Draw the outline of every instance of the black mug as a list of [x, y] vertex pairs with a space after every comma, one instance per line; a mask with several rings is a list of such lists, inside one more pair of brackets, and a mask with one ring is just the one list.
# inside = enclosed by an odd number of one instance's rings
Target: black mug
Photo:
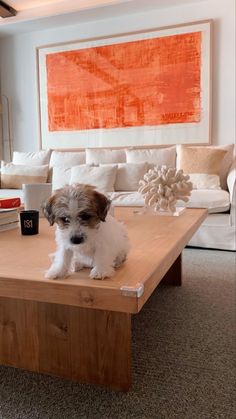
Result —
[[39, 226], [39, 211], [37, 210], [24, 210], [20, 212], [21, 234], [24, 235], [33, 235], [38, 234]]

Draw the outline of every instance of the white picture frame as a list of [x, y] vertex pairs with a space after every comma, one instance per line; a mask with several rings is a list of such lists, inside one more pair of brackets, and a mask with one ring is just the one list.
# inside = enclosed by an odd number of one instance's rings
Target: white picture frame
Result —
[[[141, 146], [181, 144], [211, 144], [211, 40], [212, 20], [207, 20], [146, 31], [124, 34], [117, 36], [86, 40], [48, 46], [37, 47], [38, 88], [41, 148], [75, 148]], [[112, 104], [117, 107], [117, 93], [122, 87], [122, 76], [128, 69], [124, 69], [127, 58], [119, 58], [120, 70], [117, 65], [117, 61], [111, 64], [107, 58], [100, 65], [98, 58], [106, 51], [113, 50], [111, 55], [133, 46], [138, 49], [136, 55], [143, 57], [144, 61], [142, 71], [144, 82], [130, 88], [132, 81], [130, 82], [129, 91], [134, 90], [131, 96], [136, 98], [140, 89], [144, 90], [147, 97], [137, 99], [144, 109], [141, 122], [132, 107], [132, 101], [128, 99], [129, 106], [121, 110], [121, 115], [126, 115], [128, 109], [132, 118], [132, 126], [128, 125], [124, 117], [124, 126], [102, 126], [110, 121], [106, 116], [112, 108], [107, 99], [108, 95], [114, 95]], [[176, 45], [174, 50], [170, 48], [171, 63], [172, 67], [166, 82], [168, 93], [162, 92], [162, 87], [166, 69], [170, 66], [169, 62], [161, 67], [163, 72], [162, 78], [155, 83], [156, 78], [155, 67], [150, 66], [147, 59], [149, 51], [144, 50], [149, 43], [161, 46], [155, 49], [162, 52], [164, 43]], [[74, 125], [81, 117], [83, 111], [86, 119], [86, 112], [79, 107], [88, 106], [88, 114], [94, 109], [98, 109], [96, 122], [100, 127], [86, 127], [95, 120], [94, 116], [84, 122], [85, 126], [62, 128], [56, 125], [62, 115], [63, 123], [67, 123], [68, 112], [75, 112]], [[194, 120], [186, 122], [184, 118], [188, 118], [188, 112], [178, 112], [179, 104], [181, 109], [182, 103], [180, 97], [187, 98], [188, 93], [198, 91], [192, 102], [190, 97], [189, 113], [190, 117], [194, 114]], [[58, 56], [63, 63], [67, 56], [71, 57], [68, 53], [73, 55], [75, 73], [66, 75], [66, 66], [61, 68], [56, 59]], [[89, 86], [86, 92], [87, 96], [80, 100], [85, 85], [91, 86], [95, 79], [97, 91], [93, 92], [94, 104], [89, 96]], [[63, 83], [54, 81], [49, 84], [49, 76], [51, 74], [64, 74]], [[181, 54], [185, 55], [189, 54], [188, 62], [183, 65], [175, 62]], [[56, 106], [50, 97], [54, 97], [52, 92], [56, 92], [60, 111], [51, 112]], [[199, 55], [194, 66], [195, 79], [191, 80], [192, 60], [195, 54]], [[163, 122], [162, 110], [166, 105], [168, 109], [168, 123]], [[155, 111], [162, 124], [150, 124], [149, 118], [153, 117], [155, 123]], [[73, 98], [74, 102], [67, 101], [67, 109], [64, 105], [63, 91], [69, 97]], [[104, 96], [104, 102], [100, 101], [100, 109], [95, 102], [101, 91]], [[134, 65], [129, 76], [129, 80], [135, 79], [135, 73], [137, 66]], [[150, 96], [155, 91], [159, 101], [155, 109], [154, 100]], [[161, 52], [153, 57], [157, 63], [164, 59]], [[111, 88], [115, 73], [117, 81], [114, 87], [114, 94]], [[84, 65], [84, 54], [87, 54], [89, 66]], [[56, 129], [52, 129], [50, 124], [54, 117]], [[54, 68], [49, 66], [50, 59], [55, 60]], [[192, 47], [188, 38], [197, 40]], [[186, 38], [187, 53], [182, 45]], [[175, 123], [175, 119], [183, 117], [183, 121]], [[181, 89], [189, 76], [188, 85]], [[174, 87], [179, 103], [175, 102]], [[148, 79], [151, 70], [151, 82], [148, 86]], [[182, 69], [188, 68], [188, 72], [182, 74]], [[96, 66], [96, 73], [89, 73]], [[118, 122], [111, 120], [113, 124], [120, 123], [117, 117]], [[117, 110], [112, 110], [112, 115], [116, 114]], [[172, 95], [172, 99], [168, 97], [169, 91]], [[175, 111], [171, 112], [172, 103]], [[197, 101], [196, 114], [194, 106]], [[151, 53], [149, 61], [153, 60]], [[148, 107], [153, 110], [148, 113]], [[185, 102], [182, 107], [186, 110]], [[103, 84], [103, 91], [99, 86]], [[94, 50], [97, 54], [94, 58]], [[136, 120], [139, 125], [135, 126]]]

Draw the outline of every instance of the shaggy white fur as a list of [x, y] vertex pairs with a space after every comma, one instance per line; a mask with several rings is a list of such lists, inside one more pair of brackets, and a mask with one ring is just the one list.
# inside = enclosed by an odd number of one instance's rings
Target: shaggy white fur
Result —
[[[105, 222], [101, 222], [94, 228], [78, 225], [72, 222], [69, 227], [65, 229], [60, 229], [57, 225], [56, 236], [57, 250], [50, 268], [44, 277], [53, 279], [65, 277], [71, 272], [80, 270], [86, 267], [91, 267], [90, 278], [102, 279], [106, 277], [111, 277], [114, 273], [114, 268], [118, 268], [124, 261], [129, 250], [129, 242], [126, 230], [124, 225], [108, 214], [106, 218]], [[86, 238], [84, 242], [79, 244], [71, 244], [71, 235], [82, 235]]]

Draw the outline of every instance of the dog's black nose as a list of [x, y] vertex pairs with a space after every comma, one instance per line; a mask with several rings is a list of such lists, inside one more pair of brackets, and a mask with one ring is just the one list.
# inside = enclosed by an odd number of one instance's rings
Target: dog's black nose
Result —
[[84, 242], [84, 236], [72, 236], [70, 239], [71, 243], [74, 244], [80, 244]]

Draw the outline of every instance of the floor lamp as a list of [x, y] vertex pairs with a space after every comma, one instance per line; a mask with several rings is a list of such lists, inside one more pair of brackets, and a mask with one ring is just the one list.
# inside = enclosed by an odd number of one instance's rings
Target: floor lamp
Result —
[[[9, 99], [5, 94], [1, 94], [0, 111], [1, 116], [2, 120], [2, 132], [3, 152], [4, 150], [4, 144], [7, 143], [9, 152], [10, 162], [12, 159], [12, 154], [13, 150], [12, 143], [11, 135], [10, 118], [10, 106]], [[7, 133], [7, 139], [5, 139], [5, 133]], [[6, 121], [4, 117], [4, 116], [6, 113]]]

